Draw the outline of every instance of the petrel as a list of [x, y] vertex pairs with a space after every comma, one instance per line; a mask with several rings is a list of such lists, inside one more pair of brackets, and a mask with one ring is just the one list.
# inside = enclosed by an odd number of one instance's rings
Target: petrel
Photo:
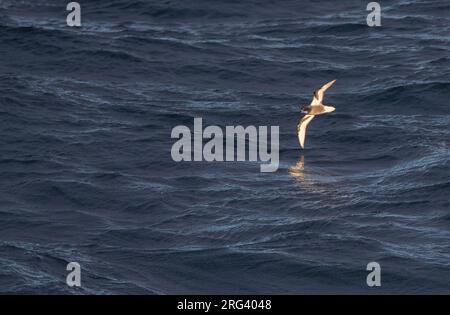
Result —
[[325, 91], [333, 85], [337, 81], [334, 80], [324, 85], [319, 89], [315, 91], [313, 95], [313, 99], [310, 105], [302, 107], [301, 112], [306, 114], [299, 122], [297, 126], [297, 133], [301, 148], [304, 149], [306, 130], [308, 125], [316, 115], [332, 112], [335, 110], [335, 107], [327, 105], [322, 104], [323, 99]]

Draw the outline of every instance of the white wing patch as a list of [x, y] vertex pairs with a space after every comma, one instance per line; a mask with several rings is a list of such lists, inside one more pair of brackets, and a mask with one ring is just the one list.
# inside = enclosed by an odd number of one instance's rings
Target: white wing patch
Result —
[[323, 101], [325, 91], [333, 85], [336, 81], [337, 80], [333, 80], [324, 85], [319, 89], [315, 91], [313, 95], [313, 99], [311, 103], [311, 105], [321, 105]]
[[303, 150], [304, 146], [306, 133], [306, 131], [308, 125], [314, 117], [314, 115], [305, 115], [301, 120], [297, 126], [297, 132], [300, 145], [302, 148]]

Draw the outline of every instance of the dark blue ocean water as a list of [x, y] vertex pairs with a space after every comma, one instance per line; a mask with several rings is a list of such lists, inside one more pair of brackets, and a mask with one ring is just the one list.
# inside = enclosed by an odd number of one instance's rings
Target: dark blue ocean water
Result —
[[[146, 1], [140, 0], [82, 1], [82, 28], [66, 27], [66, 1], [44, 0], [22, 1], [0, 0], [0, 293], [79, 293], [83, 294], [140, 293], [450, 293], [450, 6], [449, 0], [418, 0], [382, 1], [382, 26], [373, 28], [366, 26], [366, 1], [268, 1], [206, 0]], [[193, 117], [202, 117], [205, 125], [280, 125], [280, 169], [274, 173], [260, 173], [258, 162], [174, 163], [171, 158], [171, 129], [177, 125], [193, 126]], [[312, 91], [334, 78], [339, 81], [327, 92], [326, 101], [338, 108], [335, 112], [316, 119], [309, 126], [306, 151], [299, 148], [295, 127], [300, 117], [299, 105], [310, 103]], [[72, 289], [65, 285], [66, 265], [73, 260], [82, 266], [82, 288]], [[366, 287], [366, 264], [372, 261], [381, 263], [381, 288]]]

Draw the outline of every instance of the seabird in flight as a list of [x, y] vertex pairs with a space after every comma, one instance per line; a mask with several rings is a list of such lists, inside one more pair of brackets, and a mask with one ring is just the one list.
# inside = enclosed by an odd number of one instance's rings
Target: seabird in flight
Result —
[[301, 112], [305, 114], [305, 115], [300, 121], [297, 126], [297, 132], [300, 145], [303, 150], [305, 142], [306, 130], [308, 125], [316, 115], [332, 112], [335, 110], [335, 107], [327, 105], [322, 104], [323, 99], [325, 91], [333, 85], [337, 80], [333, 80], [314, 92], [312, 101], [310, 105], [302, 107]]

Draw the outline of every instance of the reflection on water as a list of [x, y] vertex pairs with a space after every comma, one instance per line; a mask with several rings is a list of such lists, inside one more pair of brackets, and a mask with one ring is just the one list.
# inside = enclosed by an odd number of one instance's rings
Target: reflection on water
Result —
[[316, 174], [306, 167], [305, 166], [305, 158], [302, 154], [298, 160], [295, 165], [291, 166], [288, 170], [289, 174], [294, 177], [298, 184], [301, 184], [302, 188], [310, 192], [320, 193], [327, 191], [322, 182], [318, 181], [318, 174]]
[[309, 165], [305, 162], [305, 158], [302, 154], [298, 161], [288, 169], [289, 174], [295, 179], [295, 183], [300, 192], [306, 193], [305, 198], [315, 200], [320, 196], [319, 198], [329, 204], [333, 204], [335, 206], [347, 202], [349, 196], [353, 196], [352, 192], [341, 186], [341, 179], [329, 169], [325, 167], [314, 166], [314, 163]]
[[304, 189], [311, 192], [319, 192], [324, 188], [320, 188], [320, 183], [318, 183], [313, 173], [305, 167], [305, 159], [302, 154], [300, 158], [295, 165], [291, 166], [288, 170], [291, 176], [293, 176], [297, 182]]
[[288, 170], [288, 172], [298, 180], [302, 181], [305, 179], [304, 164], [304, 155], [301, 155], [300, 159], [297, 161], [295, 165], [291, 166]]

